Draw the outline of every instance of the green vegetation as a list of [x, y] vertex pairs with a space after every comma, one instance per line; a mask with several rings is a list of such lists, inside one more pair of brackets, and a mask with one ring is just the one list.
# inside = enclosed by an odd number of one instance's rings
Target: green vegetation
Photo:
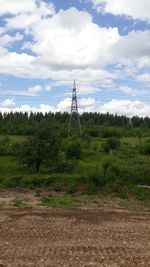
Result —
[[73, 208], [78, 207], [83, 203], [85, 202], [85, 197], [81, 196], [77, 196], [65, 195], [63, 196], [51, 196], [45, 197], [44, 195], [41, 199], [41, 204], [44, 206], [58, 208]]
[[82, 154], [82, 148], [81, 141], [75, 138], [74, 140], [69, 140], [66, 145], [66, 155], [67, 159], [80, 159]]
[[103, 145], [104, 149], [104, 151], [108, 153], [109, 151], [119, 149], [120, 145], [120, 139], [119, 139], [115, 137], [109, 137], [104, 143]]
[[22, 209], [31, 208], [31, 206], [24, 200], [20, 198], [17, 197], [15, 198], [11, 201], [11, 203], [13, 207]]
[[59, 140], [57, 136], [52, 133], [51, 129], [45, 129], [47, 128], [43, 129], [39, 129], [36, 134], [23, 143], [15, 146], [15, 153], [20, 162], [27, 165], [27, 167], [35, 169], [36, 172], [39, 172], [41, 165], [43, 162], [51, 164], [55, 162], [58, 158], [59, 146]]
[[[27, 114], [18, 113], [14, 114], [6, 114], [0, 118], [0, 184], [0, 188], [35, 188], [38, 190], [45, 188], [57, 192], [67, 193], [66, 200], [49, 197], [48, 199], [42, 198], [42, 203], [47, 203], [52, 206], [64, 206], [60, 202], [66, 201], [66, 206], [74, 206], [75, 199], [76, 195], [86, 194], [91, 195], [98, 193], [121, 197], [125, 199], [131, 196], [141, 200], [150, 200], [150, 189], [147, 187], [139, 187], [139, 185], [150, 186], [150, 122], [149, 118], [139, 118], [135, 117], [130, 120], [124, 116], [105, 115], [94, 113], [86, 113], [82, 114], [82, 136], [73, 136], [67, 139], [67, 121], [69, 117], [67, 113], [45, 114], [31, 114], [29, 118]], [[15, 206], [24, 206], [16, 199], [13, 204]]]

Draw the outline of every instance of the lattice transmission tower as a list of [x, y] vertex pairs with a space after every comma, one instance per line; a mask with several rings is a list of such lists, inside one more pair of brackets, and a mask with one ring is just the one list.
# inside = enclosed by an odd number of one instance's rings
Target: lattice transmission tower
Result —
[[81, 134], [81, 128], [80, 117], [78, 111], [78, 107], [77, 94], [76, 83], [74, 79], [73, 89], [72, 87], [72, 94], [71, 107], [70, 122], [69, 120], [68, 136], [70, 136], [72, 134]]

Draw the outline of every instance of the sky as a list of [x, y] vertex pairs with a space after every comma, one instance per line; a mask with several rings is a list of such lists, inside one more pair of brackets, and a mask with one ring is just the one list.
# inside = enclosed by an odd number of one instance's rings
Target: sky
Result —
[[150, 116], [150, 0], [50, 0], [0, 0], [0, 112], [7, 112], [14, 111], [43, 112], [70, 111], [71, 101], [71, 90], [73, 86], [73, 80], [75, 79], [77, 88], [79, 111], [109, 113], [130, 116]]

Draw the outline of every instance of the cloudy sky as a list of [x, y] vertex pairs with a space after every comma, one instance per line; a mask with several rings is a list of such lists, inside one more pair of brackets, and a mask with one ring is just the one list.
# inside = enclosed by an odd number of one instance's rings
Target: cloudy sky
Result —
[[56, 111], [58, 110], [65, 111], [70, 109], [70, 102], [71, 90], [73, 82], [75, 78], [78, 90], [78, 99], [80, 111], [90, 111], [107, 112], [120, 114], [146, 116], [150, 116], [150, 0], [144, 0], [44, 0], [0, 0], [0, 110], [4, 112], [12, 110], [17, 111]]

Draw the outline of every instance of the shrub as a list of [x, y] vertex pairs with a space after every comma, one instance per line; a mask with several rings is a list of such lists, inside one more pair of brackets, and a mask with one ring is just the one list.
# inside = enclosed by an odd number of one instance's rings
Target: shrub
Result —
[[105, 152], [109, 152], [111, 150], [118, 149], [120, 146], [120, 139], [119, 139], [115, 137], [112, 137], [108, 138], [105, 142], [104, 144], [103, 142], [103, 147]]
[[96, 186], [100, 186], [100, 187], [104, 186], [105, 182], [105, 180], [101, 173], [94, 171], [96, 172], [91, 173], [90, 175], [89, 173], [88, 180], [89, 184], [94, 184]]
[[59, 160], [56, 166], [53, 167], [53, 171], [59, 172], [63, 173], [61, 172], [72, 172], [74, 168], [74, 166], [73, 161], [69, 160]]
[[150, 155], [150, 140], [147, 140], [142, 146], [141, 150], [143, 154], [148, 155]]
[[76, 193], [77, 189], [77, 183], [74, 181], [73, 181], [67, 185], [67, 192], [68, 194], [72, 194]]
[[134, 195], [137, 199], [142, 200], [150, 200], [150, 189], [148, 188], [144, 188], [132, 185], [130, 185], [128, 189], [130, 193]]
[[85, 190], [86, 194], [91, 195], [96, 193], [96, 185], [95, 184], [91, 182], [92, 183], [87, 183], [86, 186]]
[[76, 139], [76, 140], [69, 141], [66, 146], [66, 155], [67, 159], [80, 159], [82, 154], [82, 146], [80, 141]]
[[41, 199], [41, 202], [43, 206], [58, 208], [72, 208], [78, 206], [79, 204], [77, 200], [74, 196], [66, 195], [62, 196], [51, 196], [45, 197], [44, 195]]
[[99, 136], [104, 138], [117, 137], [119, 138], [121, 135], [120, 129], [109, 128], [103, 127], [100, 129], [100, 131]]
[[112, 182], [107, 184], [105, 188], [106, 192], [110, 194], [116, 194], [120, 197], [123, 198], [127, 198], [127, 191], [125, 185], [122, 181], [112, 181]]

